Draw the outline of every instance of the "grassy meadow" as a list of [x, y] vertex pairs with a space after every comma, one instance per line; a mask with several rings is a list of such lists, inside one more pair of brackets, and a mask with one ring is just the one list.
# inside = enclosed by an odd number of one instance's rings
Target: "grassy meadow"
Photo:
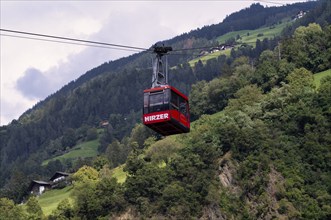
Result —
[[331, 69], [315, 74], [314, 75], [314, 82], [317, 89], [318, 87], [319, 89], [320, 83], [322, 79], [323, 78], [327, 76], [331, 76]]
[[[235, 47], [237, 47], [241, 46], [243, 44], [251, 45], [251, 46], [255, 47], [256, 41], [258, 39], [262, 41], [262, 40], [266, 38], [270, 39], [281, 34], [282, 30], [288, 25], [292, 22], [290, 21], [284, 21], [280, 24], [274, 25], [269, 27], [265, 27], [254, 30], [246, 30], [236, 31], [230, 32], [221, 36], [217, 38], [217, 42], [220, 44], [224, 44], [228, 39], [233, 38], [237, 39], [236, 41], [236, 42], [239, 45]], [[200, 57], [194, 59], [188, 62], [192, 68], [200, 59], [204, 65], [209, 59], [216, 58], [221, 55], [223, 54], [227, 56], [229, 56], [231, 51], [231, 49], [227, 49], [229, 50], [220, 51]], [[240, 36], [240, 39], [238, 39], [237, 38], [237, 36]]]
[[43, 161], [42, 166], [46, 165], [51, 161], [58, 160], [73, 159], [82, 158], [93, 157], [97, 156], [98, 152], [97, 150], [99, 145], [99, 140], [97, 139], [95, 140], [89, 141], [81, 143], [75, 146], [68, 152], [62, 155]]
[[55, 210], [60, 202], [65, 199], [66, 199], [67, 197], [72, 204], [73, 200], [70, 196], [73, 188], [73, 186], [68, 186], [62, 189], [55, 189], [47, 191], [44, 193], [39, 197], [38, 196], [38, 201], [42, 209], [45, 216], [47, 216], [51, 214], [53, 210]]

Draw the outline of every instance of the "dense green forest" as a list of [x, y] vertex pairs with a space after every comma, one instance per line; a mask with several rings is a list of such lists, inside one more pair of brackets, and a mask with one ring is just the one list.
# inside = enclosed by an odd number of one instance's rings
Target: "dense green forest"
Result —
[[[258, 4], [229, 16], [221, 23], [187, 33], [164, 42], [176, 48], [209, 46], [214, 44], [217, 37], [234, 30], [253, 29], [274, 24], [287, 17], [294, 17], [300, 10], [309, 11], [305, 16], [283, 30], [282, 36], [271, 39], [257, 40], [255, 46], [244, 46], [233, 48], [229, 56], [222, 55], [203, 63], [198, 61], [193, 68], [188, 63], [193, 56], [169, 56], [172, 84], [190, 97], [192, 131], [188, 134], [164, 138], [141, 125], [142, 90], [150, 86], [149, 54], [142, 53], [101, 65], [38, 104], [9, 125], [0, 127], [0, 163], [0, 219], [106, 219], [124, 216], [128, 218], [177, 219], [209, 219], [331, 219], [331, 76], [324, 77], [317, 89], [314, 82], [314, 74], [331, 68], [331, 1], [319, 1], [294, 4], [289, 6], [265, 8]], [[35, 197], [28, 197], [27, 189], [31, 180], [49, 176], [59, 170], [74, 173], [72, 177], [73, 185], [72, 202], [64, 199], [50, 216], [45, 217]], [[73, 160], [53, 160], [42, 166], [43, 161], [68, 152], [78, 143], [99, 139], [98, 157]], [[113, 178], [111, 169], [125, 163], [127, 177], [124, 183], [119, 183]], [[102, 121], [110, 122], [100, 134], [97, 129]], [[26, 200], [26, 208], [15, 204]], [[230, 23], [233, 30], [223, 29]], [[246, 20], [252, 21], [247, 27]]]

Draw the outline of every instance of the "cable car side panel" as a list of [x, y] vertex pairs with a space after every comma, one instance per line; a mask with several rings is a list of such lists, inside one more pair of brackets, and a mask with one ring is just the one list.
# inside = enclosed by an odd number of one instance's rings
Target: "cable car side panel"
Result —
[[167, 110], [169, 111], [156, 112], [154, 113], [144, 114], [143, 119], [144, 124], [155, 131], [165, 136], [170, 135], [184, 133], [186, 133], [190, 131], [189, 125], [183, 121], [183, 123], [177, 120], [180, 118], [180, 114], [178, 111], [174, 110]]

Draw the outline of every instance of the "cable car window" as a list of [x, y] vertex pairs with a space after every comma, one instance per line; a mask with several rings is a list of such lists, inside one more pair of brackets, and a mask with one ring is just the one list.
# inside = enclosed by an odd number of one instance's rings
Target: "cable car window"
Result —
[[186, 102], [181, 102], [180, 105], [179, 111], [186, 116], [187, 114], [187, 107]]
[[168, 101], [165, 101], [165, 97], [163, 91], [162, 93], [152, 94], [150, 94], [149, 99], [149, 112], [157, 112], [162, 111], [167, 109], [167, 105], [164, 103], [168, 103]]
[[169, 103], [169, 99], [170, 91], [169, 89], [165, 89], [164, 92], [164, 104], [168, 104]]
[[150, 97], [150, 106], [162, 105], [163, 103], [163, 93], [158, 93], [160, 94], [151, 94]]
[[179, 103], [180, 101], [179, 107], [179, 111], [184, 115], [187, 117], [188, 115], [188, 110], [187, 101], [181, 97], [179, 97]]
[[176, 93], [172, 92], [171, 93], [171, 108], [173, 109], [177, 109], [178, 111], [178, 101], [179, 97]]
[[148, 113], [148, 105], [149, 97], [149, 93], [145, 93], [144, 96], [144, 110], [143, 110], [145, 114]]

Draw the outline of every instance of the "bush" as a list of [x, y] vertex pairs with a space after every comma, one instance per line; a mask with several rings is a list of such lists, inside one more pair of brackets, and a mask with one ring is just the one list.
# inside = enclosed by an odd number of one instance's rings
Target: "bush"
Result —
[[96, 128], [90, 128], [89, 130], [88, 128], [86, 139], [87, 141], [94, 140], [98, 138], [98, 133]]

